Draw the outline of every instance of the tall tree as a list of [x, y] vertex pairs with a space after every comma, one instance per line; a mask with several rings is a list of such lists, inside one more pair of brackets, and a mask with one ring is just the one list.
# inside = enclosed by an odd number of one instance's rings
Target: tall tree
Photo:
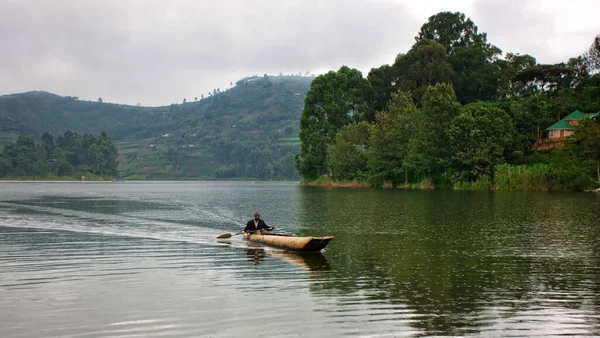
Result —
[[384, 65], [378, 68], [372, 68], [368, 74], [367, 79], [373, 91], [372, 100], [370, 104], [371, 110], [376, 112], [385, 108], [394, 90], [394, 79], [393, 68], [388, 65]]
[[575, 133], [572, 137], [572, 142], [577, 144], [581, 147], [583, 159], [594, 161], [596, 164], [597, 184], [600, 184], [600, 117], [596, 116], [595, 120], [591, 118], [580, 121], [578, 125]]
[[10, 160], [5, 157], [1, 156], [0, 157], [0, 177], [7, 176], [8, 176], [12, 168], [12, 164]]
[[428, 87], [422, 99], [422, 108], [417, 116], [417, 126], [415, 130], [415, 135], [409, 142], [409, 146], [406, 163], [409, 168], [416, 173], [419, 177], [439, 180], [445, 171], [446, 166], [450, 160], [451, 153], [450, 140], [448, 132], [453, 118], [458, 115], [460, 106], [453, 89], [451, 85], [446, 83], [442, 83]]
[[64, 153], [61, 148], [56, 148], [52, 151], [51, 155], [51, 159], [52, 159], [55, 166], [56, 173], [56, 177], [61, 175], [61, 167], [62, 169], [65, 164], [67, 164], [66, 157]]
[[589, 69], [595, 73], [600, 72], [600, 35], [597, 35], [594, 39], [588, 50], [588, 52], [586, 58], [587, 64]]
[[455, 171], [450, 178], [452, 182], [461, 181], [473, 181], [484, 175], [492, 177], [494, 165], [504, 163], [506, 150], [512, 148], [512, 136], [514, 132], [510, 116], [502, 110], [488, 103], [479, 102], [462, 107], [460, 114], [453, 119], [449, 131], [450, 141], [452, 149], [452, 167]]
[[546, 92], [553, 93], [560, 89], [566, 88], [570, 88], [570, 78], [571, 70], [563, 63], [559, 64], [546, 65], [540, 64], [533, 66], [521, 71], [515, 76], [515, 80], [520, 81], [531, 88], [536, 89], [542, 92]]
[[390, 182], [394, 188], [404, 179], [405, 183], [407, 182], [408, 169], [405, 164], [405, 160], [408, 150], [408, 143], [413, 134], [416, 127], [418, 111], [409, 92], [399, 91], [393, 94], [385, 109], [377, 112], [375, 121], [370, 130], [369, 148], [367, 154], [368, 164], [372, 182], [379, 187], [385, 182]]
[[364, 179], [367, 171], [367, 164], [366, 151], [368, 146], [369, 134], [369, 124], [365, 121], [357, 123], [353, 123], [342, 127], [336, 135], [334, 143], [328, 146], [328, 157], [327, 161], [328, 165], [331, 170], [331, 175], [334, 180], [347, 180]]
[[446, 50], [450, 54], [455, 47], [466, 47], [475, 44], [487, 44], [487, 33], [478, 33], [478, 28], [471, 19], [465, 17], [464, 13], [454, 12], [441, 12], [430, 17], [427, 23], [423, 24], [418, 35], [415, 39], [417, 42], [426, 39], [434, 40], [441, 44]]
[[498, 94], [498, 80], [500, 76], [500, 70], [499, 65], [493, 62], [501, 52], [498, 48], [494, 47], [490, 48], [487, 44], [475, 43], [467, 46], [455, 47], [449, 58], [449, 62], [452, 66], [454, 71], [453, 79], [453, 83], [456, 94], [461, 103], [466, 104], [480, 100], [485, 101], [495, 99]]
[[517, 81], [515, 79], [518, 73], [536, 65], [537, 63], [535, 58], [527, 54], [523, 55], [511, 53], [507, 53], [503, 58], [494, 62], [499, 66], [500, 72], [498, 94], [499, 98], [506, 98], [519, 97], [523, 96], [527, 93], [526, 86], [523, 82]]
[[54, 138], [51, 133], [47, 132], [43, 132], [45, 133], [42, 136], [42, 143], [46, 151], [47, 157], [51, 154], [55, 147]]
[[571, 57], [567, 63], [567, 67], [571, 70], [568, 75], [571, 77], [567, 80], [570, 85], [570, 87], [574, 88], [579, 89], [583, 86], [585, 81], [589, 78], [589, 74], [588, 63], [585, 58], [585, 56], [580, 56], [572, 58]]
[[446, 52], [442, 45], [432, 40], [427, 39], [423, 39], [414, 44], [408, 53], [397, 57], [393, 67], [394, 81], [396, 90], [410, 91], [415, 101], [420, 102], [421, 98], [427, 87], [440, 83], [451, 83], [452, 77], [452, 68], [447, 59]]
[[316, 78], [312, 83], [305, 99], [305, 104], [300, 121], [300, 129], [301, 151], [296, 157], [296, 167], [303, 178], [308, 179], [314, 179], [328, 172], [327, 165], [327, 148], [335, 139], [335, 135], [340, 128], [353, 121], [369, 120], [369, 108], [368, 104], [371, 93], [371, 89], [367, 80], [363, 78], [360, 71], [343, 66], [337, 72], [331, 71]]
[[102, 132], [96, 143], [97, 144], [96, 161], [101, 175], [107, 174], [115, 176], [118, 174], [117, 169], [118, 164], [117, 160], [118, 156], [118, 151], [116, 147], [106, 132]]

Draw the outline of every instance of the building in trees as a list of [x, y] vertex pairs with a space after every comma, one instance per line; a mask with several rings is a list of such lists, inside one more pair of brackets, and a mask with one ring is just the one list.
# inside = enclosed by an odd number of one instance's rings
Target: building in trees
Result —
[[579, 123], [580, 120], [587, 118], [596, 118], [600, 113], [600, 112], [594, 113], [583, 113], [578, 110], [576, 110], [571, 113], [546, 129], [547, 133], [547, 140], [561, 140], [571, 135], [575, 132], [576, 128], [575, 128]]

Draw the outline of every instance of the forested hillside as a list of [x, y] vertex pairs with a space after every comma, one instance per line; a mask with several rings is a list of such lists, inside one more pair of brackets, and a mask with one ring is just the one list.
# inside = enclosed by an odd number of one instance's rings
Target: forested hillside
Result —
[[224, 91], [216, 89], [208, 95], [184, 99], [184, 103], [161, 107], [130, 106], [103, 102], [100, 97], [96, 102], [82, 101], [75, 97], [65, 97], [43, 92], [32, 92], [0, 96], [0, 146], [16, 141], [18, 135], [38, 137], [46, 131], [56, 135], [69, 130], [81, 133], [99, 133], [104, 131], [115, 141], [120, 153], [120, 176], [124, 178], [151, 179], [197, 179], [232, 178], [269, 179], [298, 179], [294, 164], [293, 156], [299, 151], [298, 124], [305, 96], [313, 77], [295, 76], [265, 76], [249, 77], [238, 81], [234, 87]]
[[113, 178], [118, 174], [117, 169], [117, 149], [106, 133], [101, 133], [99, 137], [89, 134], [80, 135], [71, 131], [67, 131], [62, 135], [55, 137], [47, 131], [41, 136], [42, 142], [36, 144], [34, 138], [30, 136], [19, 136], [16, 142], [7, 144], [0, 155], [0, 177], [20, 178], [67, 178], [71, 177], [79, 179], [83, 176], [90, 178]]
[[[600, 109], [600, 36], [590, 37], [591, 45], [588, 51], [573, 51], [573, 58], [558, 64], [538, 64], [534, 56], [502, 51], [487, 40], [487, 35], [461, 13], [442, 12], [429, 18], [415, 37], [416, 42], [408, 52], [398, 55], [392, 64], [371, 69], [365, 79], [359, 70], [344, 67], [315, 78], [308, 93], [300, 124], [301, 153], [296, 157], [296, 166], [306, 184], [354, 183], [381, 186], [452, 186], [459, 188], [534, 190], [580, 190], [598, 186], [600, 179], [600, 119], [593, 117]], [[591, 117], [580, 122], [574, 135], [559, 143], [546, 145], [542, 139], [546, 136], [545, 129], [577, 109]]]

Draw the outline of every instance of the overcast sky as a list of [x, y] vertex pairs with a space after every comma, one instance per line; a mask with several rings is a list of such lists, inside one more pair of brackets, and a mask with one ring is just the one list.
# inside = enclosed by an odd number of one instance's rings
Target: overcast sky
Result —
[[488, 40], [504, 51], [532, 55], [541, 63], [563, 62], [584, 52], [600, 32], [600, 0], [451, 0], [275, 0], [271, 1], [233, 0], [203, 1], [193, 0], [51, 0], [0, 0], [0, 95], [33, 90], [41, 90], [93, 100], [102, 97], [105, 102], [150, 105], [163, 105], [181, 102], [185, 97], [189, 101], [216, 88], [226, 89], [230, 82], [252, 75], [307, 72], [318, 74], [346, 65], [361, 70], [365, 77], [370, 68], [392, 63], [396, 55], [408, 51], [421, 26], [430, 16], [442, 11], [461, 11], [472, 19], [482, 32], [488, 32]]

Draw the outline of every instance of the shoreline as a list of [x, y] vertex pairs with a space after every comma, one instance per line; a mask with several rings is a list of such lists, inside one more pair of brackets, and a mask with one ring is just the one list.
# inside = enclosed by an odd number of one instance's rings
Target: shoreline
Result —
[[439, 187], [429, 183], [410, 183], [407, 185], [403, 184], [399, 185], [394, 188], [391, 184], [387, 183], [380, 187], [373, 186], [373, 184], [354, 181], [348, 182], [344, 181], [338, 182], [327, 180], [317, 180], [313, 181], [300, 181], [299, 186], [310, 187], [337, 188], [374, 188], [384, 190], [422, 190], [441, 190], [464, 191], [495, 191], [528, 192], [544, 192], [548, 193], [555, 192], [588, 192], [600, 194], [600, 188], [595, 189], [577, 190], [554, 190], [546, 188], [547, 189], [504, 189], [486, 185], [484, 186], [458, 184], [453, 186], [443, 186]]
[[87, 176], [84, 180], [78, 179], [71, 177], [39, 177], [25, 176], [23, 177], [1, 177], [0, 182], [111, 182], [115, 179], [111, 178], [109, 179], [91, 178], [87, 178]]

